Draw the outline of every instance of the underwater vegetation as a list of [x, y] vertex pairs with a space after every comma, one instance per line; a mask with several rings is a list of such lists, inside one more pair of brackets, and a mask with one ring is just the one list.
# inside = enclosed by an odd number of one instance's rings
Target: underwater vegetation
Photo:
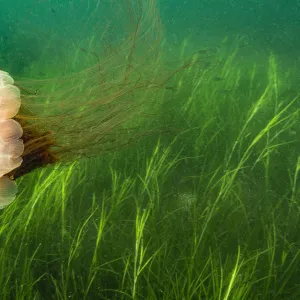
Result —
[[188, 37], [173, 49], [169, 50], [155, 1], [115, 1], [75, 2], [64, 11], [41, 1], [29, 7], [32, 18], [47, 7], [48, 16], [70, 13], [70, 29], [78, 23], [74, 21], [84, 10], [82, 31], [71, 32], [68, 40], [64, 32], [54, 33], [39, 27], [39, 37], [43, 35], [49, 40], [42, 53], [18, 74], [11, 74], [21, 92], [21, 107], [14, 119], [22, 125], [24, 143], [23, 164], [7, 175], [17, 183], [19, 192], [13, 203], [0, 212], [0, 299], [225, 299], [299, 299], [300, 252], [299, 225], [299, 173], [300, 169], [299, 142], [299, 90], [297, 86], [298, 70], [296, 66], [288, 66], [272, 51], [254, 58], [255, 52], [245, 61], [246, 51], [240, 36], [227, 38], [220, 49], [194, 48], [195, 41]]

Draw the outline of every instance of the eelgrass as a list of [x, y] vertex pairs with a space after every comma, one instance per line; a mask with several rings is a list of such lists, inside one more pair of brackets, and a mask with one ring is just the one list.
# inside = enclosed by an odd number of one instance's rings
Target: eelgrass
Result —
[[[96, 159], [77, 162], [70, 165], [40, 170], [20, 180], [19, 185], [21, 193], [16, 201], [1, 213], [0, 299], [142, 299], [298, 299], [300, 295], [298, 280], [300, 257], [298, 230], [299, 222], [299, 159], [297, 138], [292, 134], [299, 121], [299, 92], [286, 99], [279, 99], [285, 88], [280, 83], [275, 56], [271, 54], [265, 74], [258, 73], [255, 65], [250, 68], [236, 65], [239, 59], [237, 50], [231, 53], [223, 64], [202, 76], [197, 68], [190, 68], [176, 75], [177, 88], [165, 94], [166, 100], [170, 97], [175, 108], [172, 126], [184, 129], [171, 143], [164, 134], [151, 145], [147, 139], [117, 154]], [[163, 105], [160, 112], [164, 115], [171, 111]], [[179, 83], [194, 75], [187, 86]], [[216, 85], [216, 73], [223, 77]]]

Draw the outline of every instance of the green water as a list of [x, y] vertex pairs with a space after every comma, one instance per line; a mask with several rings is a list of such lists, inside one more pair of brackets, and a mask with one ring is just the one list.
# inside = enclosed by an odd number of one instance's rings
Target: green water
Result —
[[[142, 114], [125, 124], [128, 145], [102, 153], [100, 144], [94, 147], [97, 155], [87, 158], [91, 152], [90, 146], [84, 146], [81, 158], [36, 170], [17, 180], [19, 191], [17, 199], [0, 213], [0, 299], [172, 299], [225, 299], [300, 299], [299, 184], [300, 158], [299, 123], [299, 41], [298, 37], [300, 5], [295, 1], [276, 4], [271, 1], [159, 1], [157, 5], [162, 27], [150, 11], [150, 2], [133, 0], [123, 1], [17, 1], [12, 4], [7, 0], [0, 3], [0, 68], [10, 73], [20, 85], [30, 86], [31, 79], [43, 80], [65, 76], [93, 67], [111, 81], [105, 95], [115, 92], [114, 83], [127, 88], [147, 82], [145, 89], [127, 98], [128, 104], [141, 99], [147, 100]], [[101, 108], [82, 121], [82, 131], [75, 132], [72, 138], [91, 130], [89, 120], [100, 121]], [[89, 84], [83, 83], [77, 90], [88, 95], [103, 80], [95, 75]], [[44, 89], [50, 93], [58, 88], [59, 101], [63, 101], [63, 91], [52, 80]], [[129, 69], [133, 81], [130, 85], [123, 71]], [[72, 109], [79, 109], [86, 99], [74, 103]], [[133, 48], [134, 32], [140, 38]], [[59, 143], [69, 140], [60, 135]], [[141, 24], [141, 30], [136, 33], [136, 24]], [[79, 138], [73, 145], [81, 146]]]

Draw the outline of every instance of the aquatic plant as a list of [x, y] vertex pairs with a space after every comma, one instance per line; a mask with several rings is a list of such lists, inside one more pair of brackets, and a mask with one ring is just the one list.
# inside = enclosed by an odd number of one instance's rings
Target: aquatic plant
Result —
[[[299, 122], [299, 90], [289, 88], [288, 82], [299, 73], [296, 67], [280, 73], [279, 68], [287, 67], [274, 54], [262, 55], [246, 64], [237, 38], [218, 53], [220, 63], [205, 73], [189, 61], [189, 68], [180, 68], [181, 72], [173, 72], [171, 89], [157, 88], [161, 97], [155, 124], [159, 126], [167, 119], [172, 127], [181, 129], [175, 138], [164, 134], [140, 141], [135, 146], [88, 159], [76, 160], [66, 165], [63, 158], [63, 169], [57, 161], [57, 168], [41, 168], [17, 179], [20, 193], [14, 203], [1, 212], [0, 241], [0, 299], [9, 299], [227, 299], [296, 299], [300, 297], [298, 280], [300, 256], [298, 227], [299, 223], [299, 140], [296, 135]], [[20, 80], [20, 86], [28, 96], [28, 105], [38, 97], [30, 84]], [[182, 55], [190, 44], [188, 38], [177, 51]], [[29, 118], [22, 120], [34, 123], [34, 116], [27, 105]], [[82, 149], [69, 156], [84, 158]], [[54, 115], [61, 110], [58, 104], [57, 110], [51, 108]], [[41, 101], [40, 110], [46, 115]], [[186, 65], [184, 57], [179, 65]], [[37, 123], [47, 125], [38, 118]], [[102, 152], [95, 146], [95, 153]], [[61, 137], [61, 145], [66, 145]]]

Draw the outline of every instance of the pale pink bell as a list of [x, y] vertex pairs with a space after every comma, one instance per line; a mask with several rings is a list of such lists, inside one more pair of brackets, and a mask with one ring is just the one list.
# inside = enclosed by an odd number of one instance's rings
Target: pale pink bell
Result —
[[20, 91], [14, 84], [13, 78], [6, 72], [0, 70], [0, 209], [10, 204], [15, 198], [17, 191], [17, 187], [15, 182], [5, 175], [17, 168], [21, 165], [23, 160], [21, 156], [24, 151], [24, 145], [22, 140], [20, 139], [23, 134], [23, 129], [19, 123], [12, 119], [18, 112], [21, 104]]
[[3, 85], [3, 81], [1, 85], [0, 83], [0, 119], [7, 119], [12, 118], [18, 113], [21, 103], [20, 95], [20, 91], [16, 86], [8, 84], [9, 85]]
[[0, 209], [3, 208], [8, 205], [14, 200], [17, 193], [17, 187], [16, 183], [7, 176], [4, 176], [0, 178]]
[[0, 121], [0, 142], [1, 140], [5, 143], [11, 142], [20, 138], [23, 134], [23, 130], [20, 124], [14, 120], [13, 119], [10, 119], [6, 120]]

